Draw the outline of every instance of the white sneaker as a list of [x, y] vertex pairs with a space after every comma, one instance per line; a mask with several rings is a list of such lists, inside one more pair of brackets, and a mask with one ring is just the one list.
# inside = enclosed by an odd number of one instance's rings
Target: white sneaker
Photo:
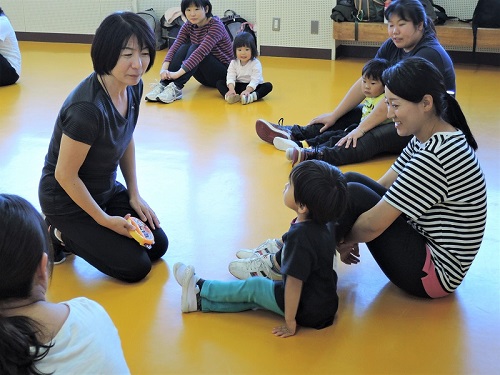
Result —
[[164, 91], [165, 87], [164, 85], [159, 82], [151, 84], [152, 88], [150, 92], [145, 96], [145, 100], [154, 102], [158, 101], [158, 96]]
[[199, 278], [195, 275], [195, 271], [194, 267], [190, 265], [188, 266], [182, 263], [176, 263], [173, 267], [173, 271], [175, 279], [182, 288], [181, 303], [181, 312], [192, 312], [198, 310], [197, 305], [197, 294], [199, 293], [199, 289], [196, 283]]
[[234, 261], [230, 263], [228, 268], [230, 273], [237, 278], [242, 280], [247, 279], [251, 277], [260, 276], [266, 277], [272, 280], [282, 280], [282, 275], [272, 270], [272, 262], [270, 258], [271, 254], [263, 255], [246, 259], [241, 259]]
[[283, 242], [279, 239], [268, 239], [265, 241], [256, 248], [252, 249], [243, 249], [239, 250], [236, 254], [237, 258], [242, 259], [246, 259], [268, 254], [275, 253], [279, 251], [283, 246]]
[[293, 140], [277, 137], [273, 139], [273, 144], [277, 150], [285, 151], [291, 148], [299, 148], [299, 147]]
[[293, 161], [293, 157], [294, 151], [296, 148], [288, 148], [286, 151], [285, 155], [287, 160], [292, 161]]
[[173, 102], [182, 98], [182, 90], [178, 88], [177, 87], [174, 82], [172, 82], [167, 86], [166, 86], [162, 92], [158, 95], [157, 99], [162, 102], [167, 104]]
[[251, 103], [255, 101], [257, 101], [257, 96], [255, 92], [252, 92], [252, 93], [246, 96], [242, 95], [241, 98], [241, 104], [245, 105]]
[[232, 104], [239, 102], [241, 99], [239, 94], [233, 94], [235, 95], [226, 96], [225, 99], [227, 103]]

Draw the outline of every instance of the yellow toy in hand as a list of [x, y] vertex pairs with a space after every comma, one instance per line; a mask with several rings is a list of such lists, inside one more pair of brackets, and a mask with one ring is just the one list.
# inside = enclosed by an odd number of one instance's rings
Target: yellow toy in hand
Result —
[[147, 247], [145, 248], [150, 249], [154, 243], [154, 236], [152, 232], [149, 228], [144, 222], [139, 219], [135, 217], [130, 217], [126, 220], [130, 223], [135, 226], [135, 230], [130, 231], [131, 236], [142, 246]]

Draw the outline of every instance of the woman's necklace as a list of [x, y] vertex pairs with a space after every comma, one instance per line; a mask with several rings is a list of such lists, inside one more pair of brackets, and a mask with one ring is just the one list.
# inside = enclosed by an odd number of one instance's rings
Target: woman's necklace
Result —
[[105, 91], [110, 98], [111, 100], [111, 96], [106, 86], [104, 79], [102, 75], [99, 75], [99, 77]]

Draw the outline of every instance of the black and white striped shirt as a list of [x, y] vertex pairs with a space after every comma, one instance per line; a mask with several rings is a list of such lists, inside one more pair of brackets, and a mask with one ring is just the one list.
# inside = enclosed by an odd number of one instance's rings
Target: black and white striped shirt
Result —
[[485, 180], [474, 150], [469, 146], [463, 133], [458, 130], [454, 132], [443, 132], [434, 134], [427, 142], [421, 144], [415, 136], [393, 164], [392, 169], [399, 175], [384, 197], [385, 201], [405, 214], [410, 224], [426, 238], [439, 279], [445, 291], [452, 292], [461, 283], [480, 247], [485, 229], [487, 205]]

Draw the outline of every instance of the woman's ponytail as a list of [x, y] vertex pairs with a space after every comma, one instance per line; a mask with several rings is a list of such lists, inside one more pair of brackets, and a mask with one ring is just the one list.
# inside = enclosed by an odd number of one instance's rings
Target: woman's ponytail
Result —
[[477, 151], [478, 145], [468, 125], [467, 121], [463, 112], [459, 104], [452, 94], [446, 93], [446, 109], [444, 115], [445, 120], [455, 127], [463, 132], [469, 145], [475, 150]]

